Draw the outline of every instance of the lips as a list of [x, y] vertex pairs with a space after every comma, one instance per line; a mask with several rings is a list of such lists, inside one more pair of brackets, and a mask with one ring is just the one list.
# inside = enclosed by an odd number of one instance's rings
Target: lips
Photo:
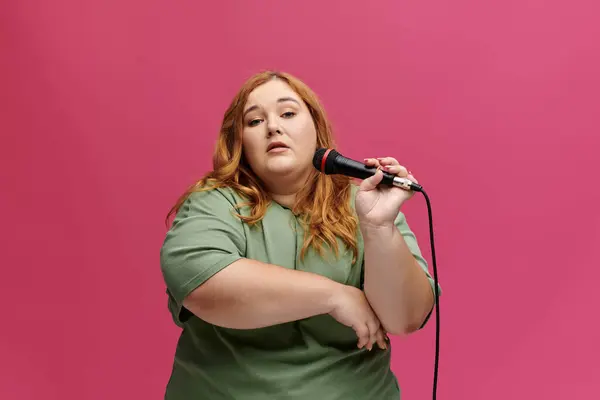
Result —
[[269, 144], [267, 148], [267, 152], [268, 152], [273, 149], [278, 148], [290, 148], [285, 143], [281, 142], [273, 142]]

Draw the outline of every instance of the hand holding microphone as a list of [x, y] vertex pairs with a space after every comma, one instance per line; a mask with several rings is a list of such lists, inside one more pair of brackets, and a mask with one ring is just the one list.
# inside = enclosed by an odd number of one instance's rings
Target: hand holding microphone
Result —
[[[334, 149], [319, 148], [315, 153], [313, 159], [313, 164], [316, 169], [325, 174], [339, 174], [361, 179], [367, 179], [372, 176], [377, 172], [377, 167], [385, 165], [394, 165], [399, 166], [399, 164], [395, 159], [390, 157], [365, 159], [365, 163], [361, 163], [343, 156]], [[406, 190], [421, 191], [422, 187], [414, 180], [402, 175], [402, 170], [396, 173], [385, 171], [383, 173], [383, 179], [380, 181], [381, 185], [398, 187]], [[377, 161], [380, 160], [386, 160], [383, 165]], [[370, 161], [368, 160], [378, 160], [376, 161]]]
[[333, 149], [318, 149], [313, 159], [313, 165], [320, 171], [326, 174], [340, 174], [357, 178], [363, 179], [356, 197], [356, 209], [363, 228], [376, 228], [392, 226], [402, 204], [407, 200], [411, 198], [415, 191], [421, 191], [422, 187], [410, 172], [394, 158], [390, 157], [364, 159], [365, 163], [361, 163], [343, 156]]

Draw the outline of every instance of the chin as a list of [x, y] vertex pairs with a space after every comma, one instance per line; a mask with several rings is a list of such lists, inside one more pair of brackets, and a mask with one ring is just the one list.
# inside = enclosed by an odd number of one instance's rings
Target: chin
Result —
[[298, 167], [289, 166], [291, 167], [285, 167], [269, 168], [267, 171], [268, 174], [275, 175], [283, 176], [292, 174], [298, 171]]
[[295, 159], [291, 158], [285, 158], [287, 159], [272, 160], [268, 165], [267, 169], [268, 173], [272, 174], [283, 175], [287, 175], [293, 173], [298, 170], [301, 169], [300, 166]]

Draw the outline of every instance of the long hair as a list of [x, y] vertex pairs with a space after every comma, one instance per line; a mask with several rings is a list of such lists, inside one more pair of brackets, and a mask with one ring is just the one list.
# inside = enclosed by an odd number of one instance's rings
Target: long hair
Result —
[[[335, 146], [331, 126], [324, 109], [315, 93], [303, 82], [290, 74], [271, 71], [264, 71], [253, 76], [245, 82], [225, 112], [213, 157], [213, 170], [193, 185], [180, 197], [167, 216], [167, 220], [178, 211], [191, 193], [222, 187], [230, 187], [249, 200], [238, 207], [250, 207], [249, 217], [235, 213], [241, 220], [250, 225], [260, 222], [264, 215], [271, 200], [260, 180], [253, 172], [244, 156], [242, 147], [243, 109], [250, 93], [257, 87], [273, 79], [278, 79], [288, 84], [302, 99], [309, 110], [316, 128], [317, 140], [317, 147], [331, 148]], [[304, 228], [304, 241], [301, 253], [302, 259], [310, 246], [323, 256], [323, 247], [328, 246], [339, 256], [338, 237], [352, 253], [354, 262], [357, 257], [357, 242], [356, 237], [358, 221], [350, 203], [352, 179], [344, 176], [320, 174], [315, 169], [302, 190], [297, 194], [295, 204], [292, 210]]]

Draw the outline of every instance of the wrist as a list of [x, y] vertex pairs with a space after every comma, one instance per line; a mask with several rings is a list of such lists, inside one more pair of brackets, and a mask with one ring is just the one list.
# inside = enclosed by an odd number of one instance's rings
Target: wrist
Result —
[[327, 313], [329, 314], [333, 312], [338, 308], [345, 291], [349, 286], [342, 284], [332, 280], [329, 282], [331, 282], [327, 289], [327, 294], [325, 298], [325, 308]]
[[388, 237], [394, 234], [396, 228], [395, 223], [391, 222], [380, 224], [375, 224], [367, 222], [360, 221], [359, 225], [361, 233], [365, 239], [371, 238]]
[[336, 309], [340, 293], [342, 292], [344, 285], [328, 278], [323, 277], [322, 283], [319, 287], [319, 293], [318, 300], [324, 313], [328, 314], [332, 312]]

